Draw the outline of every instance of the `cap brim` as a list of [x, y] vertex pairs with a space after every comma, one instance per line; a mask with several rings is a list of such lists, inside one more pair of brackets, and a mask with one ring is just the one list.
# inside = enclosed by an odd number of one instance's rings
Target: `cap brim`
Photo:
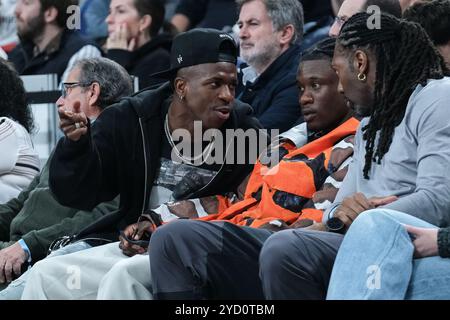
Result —
[[156, 78], [168, 80], [172, 80], [176, 75], [178, 70], [179, 70], [178, 68], [176, 69], [170, 69], [152, 74], [151, 73], [150, 78]]

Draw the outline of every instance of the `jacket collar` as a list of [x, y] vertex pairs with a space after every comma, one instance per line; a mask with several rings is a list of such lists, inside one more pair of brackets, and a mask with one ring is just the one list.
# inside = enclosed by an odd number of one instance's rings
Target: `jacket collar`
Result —
[[160, 48], [164, 49], [170, 53], [170, 49], [172, 41], [172, 36], [171, 36], [167, 34], [162, 34], [156, 36], [137, 50], [133, 52], [134, 57], [137, 59], [142, 56], [146, 56], [147, 55], [151, 52], [155, 50]]
[[262, 74], [258, 77], [254, 83], [254, 87], [264, 86], [268, 82], [273, 80], [273, 77], [283, 69], [288, 67], [290, 72], [291, 64], [289, 63], [292, 59], [296, 57], [300, 57], [300, 47], [297, 45], [293, 45], [277, 58]]
[[34, 44], [33, 53], [33, 57], [35, 57], [41, 54], [49, 55], [53, 53], [58, 51], [60, 49], [62, 40], [63, 33], [61, 32], [56, 35], [47, 45], [44, 49], [45, 50], [40, 51], [38, 46]]
[[27, 60], [30, 60], [42, 55], [43, 56], [47, 56], [56, 52], [59, 51], [64, 42], [67, 35], [67, 30], [63, 30], [63, 31], [53, 38], [44, 49], [45, 50], [40, 51], [36, 45], [31, 41], [25, 41], [21, 42], [22, 48]]

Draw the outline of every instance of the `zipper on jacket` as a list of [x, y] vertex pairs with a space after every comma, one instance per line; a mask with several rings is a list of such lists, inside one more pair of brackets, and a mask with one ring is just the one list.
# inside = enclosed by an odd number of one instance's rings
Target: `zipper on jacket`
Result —
[[143, 147], [144, 155], [144, 162], [145, 180], [144, 178], [145, 183], [144, 190], [144, 194], [143, 205], [141, 213], [142, 214], [145, 212], [147, 199], [147, 183], [148, 185], [147, 176], [148, 169], [147, 166], [147, 154], [145, 142], [145, 138], [142, 121], [142, 118], [139, 118], [139, 122], [141, 131]]

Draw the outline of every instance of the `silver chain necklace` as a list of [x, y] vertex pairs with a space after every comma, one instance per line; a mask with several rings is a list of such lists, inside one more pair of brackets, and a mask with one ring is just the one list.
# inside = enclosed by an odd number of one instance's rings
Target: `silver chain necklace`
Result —
[[173, 140], [170, 132], [168, 118], [168, 114], [166, 114], [164, 125], [164, 127], [165, 133], [171, 147], [175, 152], [176, 156], [181, 159], [183, 163], [187, 163], [191, 164], [195, 162], [201, 158], [203, 158], [202, 163], [201, 161], [200, 165], [203, 165], [210, 156], [214, 145], [215, 139], [215, 133], [213, 136], [211, 140], [204, 150], [203, 151], [203, 152], [196, 156], [191, 158], [183, 155], [181, 153], [176, 146]]

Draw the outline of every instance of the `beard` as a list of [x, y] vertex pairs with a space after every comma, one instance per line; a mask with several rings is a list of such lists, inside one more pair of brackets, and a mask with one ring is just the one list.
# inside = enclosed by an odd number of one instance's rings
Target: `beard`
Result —
[[242, 51], [241, 55], [244, 61], [249, 65], [256, 69], [265, 69], [268, 65], [270, 63], [277, 58], [280, 54], [280, 50], [277, 43], [275, 39], [272, 41], [268, 41], [252, 48], [251, 50], [247, 51]]
[[22, 24], [21, 26], [18, 22], [17, 25], [17, 32], [18, 36], [21, 41], [29, 41], [34, 42], [34, 40], [42, 34], [45, 26], [45, 22], [43, 13], [39, 13], [36, 17], [31, 18], [26, 24], [22, 20]]
[[353, 108], [356, 116], [360, 118], [368, 117], [371, 116], [371, 111], [372, 111], [370, 107], [362, 106], [363, 105], [354, 104]]

